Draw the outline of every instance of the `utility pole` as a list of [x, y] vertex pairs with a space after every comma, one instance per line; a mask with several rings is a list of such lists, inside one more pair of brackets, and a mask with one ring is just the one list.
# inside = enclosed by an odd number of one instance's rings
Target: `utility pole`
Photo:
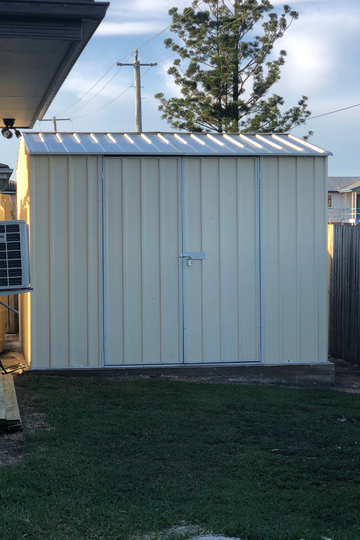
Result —
[[135, 93], [135, 107], [136, 127], [136, 131], [142, 133], [142, 116], [141, 93], [141, 83], [140, 66], [148, 66], [152, 67], [157, 65], [157, 63], [141, 64], [138, 58], [138, 51], [136, 48], [135, 53], [135, 58], [133, 64], [129, 64], [117, 62], [115, 64], [118, 66], [134, 66]]
[[44, 119], [40, 120], [40, 122], [47, 121], [52, 121], [53, 123], [53, 125], [54, 133], [57, 133], [57, 122], [60, 121], [68, 121], [72, 120], [70, 118], [64, 119], [57, 119], [55, 116], [49, 119]]

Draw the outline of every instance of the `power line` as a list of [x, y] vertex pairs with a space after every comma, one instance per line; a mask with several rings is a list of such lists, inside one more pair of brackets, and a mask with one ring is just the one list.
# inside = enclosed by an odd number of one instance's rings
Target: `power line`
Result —
[[87, 105], [105, 89], [110, 83], [118, 74], [121, 70], [123, 68], [120, 68], [109, 80], [100, 90], [96, 93], [86, 102], [83, 105], [76, 109], [71, 112], [71, 114], [73, 114], [85, 107]]
[[[172, 22], [161, 31], [140, 46], [136, 48], [137, 49], [139, 49], [143, 47], [159, 36], [166, 31], [173, 25], [177, 23], [181, 20], [185, 18], [193, 9], [192, 7], [184, 11], [184, 14], [180, 17], [174, 21]], [[204, 1], [205, 0], [201, 0], [198, 5], [198, 6], [195, 7], [199, 7]], [[135, 52], [135, 49], [134, 50], [131, 54]]]
[[[162, 30], [144, 43], [135, 49], [128, 55], [126, 55], [119, 60], [118, 63], [125, 59], [125, 57], [127, 62], [131, 55], [137, 50], [143, 47], [169, 29], [172, 25], [177, 23], [186, 17], [194, 8], [189, 8], [184, 11], [183, 15], [179, 17], [168, 25]], [[76, 101], [70, 106], [65, 109], [56, 115], [56, 117], [61, 115], [65, 112], [70, 110], [78, 103], [96, 87], [101, 81], [111, 70], [116, 64], [113, 64], [91, 88]], [[83, 105], [71, 113], [71, 114], [76, 112], [92, 101], [96, 96], [100, 94], [105, 87], [115, 78], [119, 71], [119, 69], [116, 74], [89, 100]], [[175, 53], [157, 62], [159, 63], [162, 62], [169, 58], [176, 55], [178, 53]], [[204, 0], [201, 0], [196, 7], [198, 10], [204, 2]], [[229, 26], [238, 21], [236, 19], [224, 27]], [[259, 6], [250, 11], [254, 12]]]
[[360, 102], [359, 104], [357, 104], [339, 109], [338, 110], [334, 110], [329, 112], [307, 118], [306, 121], [324, 116], [332, 114], [346, 110], [354, 108], [360, 106]]
[[[133, 87], [133, 84], [132, 84], [110, 101], [101, 107], [91, 112], [81, 116], [72, 118], [72, 120], [83, 118], [90, 115], [95, 113], [101, 110], [106, 107], [112, 103], [127, 92], [129, 89]], [[141, 79], [152, 69], [152, 65], [142, 76], [141, 74]]]
[[[115, 64], [112, 64], [110, 68], [105, 72], [99, 80], [76, 101], [71, 105], [67, 108], [56, 115], [56, 116], [60, 116], [61, 115], [65, 112], [69, 110], [73, 107], [78, 103], [96, 87], [106, 75], [110, 72], [113, 67], [115, 67]], [[104, 89], [118, 73], [119, 69], [116, 74], [110, 80], [102, 89]], [[128, 55], [123, 57], [121, 60], [125, 59], [125, 57], [127, 61], [130, 57], [132, 53]], [[91, 101], [94, 98], [91, 98], [87, 103]], [[97, 93], [99, 93], [103, 90], [101, 90]]]
[[[121, 58], [118, 62], [120, 62], [126, 58], [126, 62], [135, 51], [143, 47], [159, 36], [167, 30], [174, 24], [175, 24], [184, 18], [190, 13], [193, 8], [188, 8], [188, 10], [185, 10], [184, 14], [177, 19], [168, 25], [162, 30], [147, 41], [135, 49], [129, 54]], [[55, 116], [59, 116], [65, 112], [69, 110], [82, 100], [86, 95], [90, 93], [92, 89], [96, 87], [101, 81], [111, 70], [115, 64], [113, 64], [95, 84], [82, 96], [70, 106], [59, 113]], [[114, 75], [106, 85], [95, 94], [89, 101], [79, 108], [72, 112], [76, 112], [82, 108], [88, 103], [95, 97], [100, 94], [103, 89], [109, 84], [116, 75]], [[205, 0], [201, 0], [197, 7], [201, 5]]]
[[[143, 47], [159, 36], [167, 30], [174, 24], [175, 24], [184, 18], [190, 13], [193, 8], [188, 8], [184, 14], [177, 19], [168, 25], [162, 30], [147, 41], [141, 45], [137, 47], [129, 54], [121, 58], [118, 62], [120, 62], [126, 58], [126, 62], [132, 56], [135, 51]], [[56, 115], [59, 116], [65, 112], [69, 110], [78, 103], [95, 87], [99, 84], [104, 77], [108, 74], [115, 64], [113, 64], [95, 84], [82, 96], [70, 106]], [[94, 96], [95, 97], [99, 94], [116, 75]], [[197, 7], [201, 5], [204, 0], [201, 0]], [[72, 112], [79, 111], [81, 107]], [[92, 98], [86, 103], [89, 103], [94, 98]]]
[[[185, 10], [182, 16], [179, 17], [168, 25], [162, 30], [144, 43], [136, 48], [128, 55], [126, 55], [119, 60], [115, 65], [120, 64], [121, 61], [126, 58], [126, 63], [132, 54], [137, 50], [143, 47], [159, 36], [167, 30], [173, 25], [177, 23], [186, 17], [194, 8], [188, 8], [188, 10]], [[88, 116], [97, 112], [107, 106], [120, 97], [128, 90], [130, 89], [132, 85], [118, 95], [109, 102], [96, 110], [86, 114], [78, 117], [74, 117], [73, 119], [79, 119]], [[84, 107], [100, 94], [105, 87], [114, 79], [120, 70], [94, 95], [94, 96], [83, 105], [71, 113], [75, 113]], [[70, 109], [85, 97], [105, 76], [113, 67], [112, 65], [107, 72], [78, 100], [74, 104], [61, 112], [64, 112]], [[176, 52], [156, 62], [158, 64], [178, 54], [178, 52]], [[224, 27], [229, 26], [237, 22], [238, 18], [234, 18], [236, 19], [229, 23]], [[195, 8], [199, 8], [204, 2], [204, 0], [201, 0]], [[142, 78], [150, 71], [151, 67], [140, 77]], [[253, 9], [249, 13], [254, 12], [258, 7], [258, 6]], [[200, 40], [191, 46], [196, 45]]]
[[82, 96], [70, 106], [56, 115], [57, 116], [59, 116], [70, 109], [75, 105], [81, 101], [99, 82], [105, 77], [114, 66], [114, 63], [98, 81]]
[[178, 52], [176, 52], [166, 57], [161, 60], [158, 60], [157, 63], [158, 64], [178, 54]]
[[101, 107], [91, 112], [81, 116], [72, 118], [72, 120], [83, 118], [90, 115], [95, 113], [101, 110], [107, 106], [120, 97], [131, 88], [133, 87], [133, 84], [132, 84], [128, 87], [122, 92], [119, 95], [112, 99], [112, 100]]
[[[130, 89], [133, 85], [131, 85], [118, 95], [109, 102], [101, 107], [91, 112], [81, 116], [72, 118], [72, 120], [79, 119], [90, 115], [95, 113], [104, 108], [123, 95], [126, 91]], [[156, 62], [158, 64], [178, 54], [177, 52], [176, 52]], [[153, 66], [151, 66], [145, 73], [141, 75], [141, 79], [147, 75], [147, 73], [151, 70]], [[127, 57], [128, 61], [129, 57]]]

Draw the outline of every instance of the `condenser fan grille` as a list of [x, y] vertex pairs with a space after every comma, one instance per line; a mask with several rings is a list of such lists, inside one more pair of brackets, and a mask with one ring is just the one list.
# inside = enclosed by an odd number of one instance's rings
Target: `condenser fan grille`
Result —
[[22, 279], [23, 273], [21, 251], [20, 224], [0, 224], [0, 287], [8, 287], [21, 286], [23, 282]]

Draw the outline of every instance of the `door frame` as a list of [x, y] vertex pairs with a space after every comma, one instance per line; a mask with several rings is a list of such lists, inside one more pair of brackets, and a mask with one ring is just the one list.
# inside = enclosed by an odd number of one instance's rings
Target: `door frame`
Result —
[[[223, 156], [242, 160], [250, 159], [255, 161], [257, 190], [256, 188], [257, 202], [256, 206], [257, 212], [257, 253], [258, 287], [257, 303], [258, 311], [258, 346], [259, 360], [225, 362], [186, 364], [186, 332], [185, 309], [186, 294], [185, 287], [185, 278], [184, 239], [185, 216], [184, 207], [184, 159], [212, 158], [217, 159], [222, 156], [166, 156], [140, 155], [130, 155], [102, 156], [99, 165], [99, 194], [100, 228], [99, 241], [100, 291], [100, 320], [101, 366], [106, 367], [132, 368], [141, 367], [176, 367], [182, 365], [196, 366], [203, 365], [221, 366], [228, 365], [242, 365], [263, 363], [263, 314], [262, 246], [262, 158], [254, 156]], [[181, 348], [180, 354], [182, 359], [180, 363], [168, 364], [106, 364], [106, 317], [105, 294], [106, 287], [105, 256], [105, 204], [106, 200], [105, 193], [106, 186], [105, 169], [105, 159], [141, 159], [141, 157], [158, 159], [177, 158], [178, 164], [179, 216], [179, 244], [182, 251], [179, 255], [180, 263], [180, 278], [179, 289], [181, 301], [180, 308], [181, 334], [180, 338]]]

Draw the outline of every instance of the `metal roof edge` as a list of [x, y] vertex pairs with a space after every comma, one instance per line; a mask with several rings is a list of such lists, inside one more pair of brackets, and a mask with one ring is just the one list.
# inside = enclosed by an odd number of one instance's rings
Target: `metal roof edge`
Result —
[[[52, 132], [42, 132], [24, 131], [23, 136], [27, 152], [31, 154], [66, 154], [119, 155], [158, 155], [214, 156], [218, 155], [229, 156], [241, 156], [264, 157], [268, 156], [301, 157], [327, 157], [334, 154], [316, 145], [303, 140], [289, 134], [265, 133], [202, 133], [149, 131], [140, 133], [136, 132], [60, 132], [56, 134]], [[58, 147], [56, 139], [64, 144]]]

